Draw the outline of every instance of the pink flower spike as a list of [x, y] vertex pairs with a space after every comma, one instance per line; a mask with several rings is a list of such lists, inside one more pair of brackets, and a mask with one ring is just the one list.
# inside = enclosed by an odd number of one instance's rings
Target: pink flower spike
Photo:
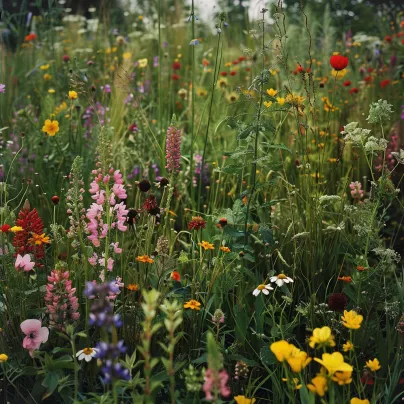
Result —
[[31, 259], [29, 254], [24, 254], [26, 255], [22, 256], [19, 254], [18, 253], [17, 258], [15, 263], [15, 267], [18, 272], [19, 267], [20, 268], [27, 272], [31, 271], [35, 265], [35, 262], [31, 262]]

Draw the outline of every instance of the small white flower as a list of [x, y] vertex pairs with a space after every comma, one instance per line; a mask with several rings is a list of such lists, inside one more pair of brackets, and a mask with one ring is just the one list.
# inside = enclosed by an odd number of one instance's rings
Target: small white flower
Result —
[[270, 279], [271, 282], [276, 283], [277, 286], [280, 287], [285, 283], [289, 283], [294, 281], [290, 278], [283, 274], [278, 274], [280, 275], [272, 276]]
[[266, 295], [270, 294], [269, 293], [269, 290], [273, 290], [273, 288], [268, 284], [266, 285], [262, 284], [261, 284], [257, 286], [257, 288], [253, 291], [253, 295], [256, 296], [258, 296], [261, 292]]
[[79, 361], [85, 359], [86, 362], [90, 362], [93, 357], [97, 354], [98, 350], [97, 348], [84, 348], [76, 353], [76, 357], [77, 357]]

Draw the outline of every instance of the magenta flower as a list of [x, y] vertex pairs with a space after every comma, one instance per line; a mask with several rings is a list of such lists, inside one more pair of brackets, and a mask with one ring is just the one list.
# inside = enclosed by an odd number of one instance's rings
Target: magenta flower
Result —
[[27, 272], [31, 271], [35, 265], [35, 262], [31, 262], [31, 258], [29, 254], [24, 254], [26, 255], [22, 256], [19, 254], [18, 253], [17, 258], [15, 263], [15, 267], [17, 271], [20, 269], [22, 269]]
[[22, 331], [26, 336], [23, 341], [23, 348], [27, 349], [31, 357], [34, 351], [39, 348], [41, 344], [47, 342], [49, 335], [49, 329], [46, 327], [42, 327], [41, 321], [34, 319], [29, 319], [22, 322], [20, 326]]

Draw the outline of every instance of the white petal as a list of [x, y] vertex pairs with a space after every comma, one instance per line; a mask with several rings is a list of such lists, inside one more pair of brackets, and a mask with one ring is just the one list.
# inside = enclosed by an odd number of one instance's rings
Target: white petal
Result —
[[85, 355], [85, 361], [87, 362], [91, 361], [92, 357], [91, 355]]
[[278, 279], [276, 282], [277, 286], [281, 287], [282, 286], [284, 282], [283, 279]]
[[76, 357], [77, 357], [83, 353], [83, 350], [81, 350], [76, 353]]
[[262, 292], [263, 294], [268, 295], [269, 293], [270, 292], [266, 289], [263, 289]]
[[288, 277], [287, 280], [290, 282], [294, 282], [293, 279], [292, 279]]
[[256, 289], [253, 291], [253, 295], [256, 296], [258, 296], [260, 292], [260, 290]]
[[79, 362], [80, 361], [84, 359], [86, 355], [83, 353], [81, 353], [81, 354], [78, 358]]
[[265, 288], [269, 290], [273, 290], [273, 289], [270, 284], [266, 284], [268, 285], [265, 285]]
[[277, 276], [273, 276], [270, 278], [270, 282], [276, 282], [278, 278]]

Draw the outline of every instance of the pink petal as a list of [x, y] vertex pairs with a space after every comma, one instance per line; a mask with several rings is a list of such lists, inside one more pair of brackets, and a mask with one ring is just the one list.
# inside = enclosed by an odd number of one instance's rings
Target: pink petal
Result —
[[20, 326], [22, 331], [24, 332], [24, 334], [28, 335], [32, 333], [36, 333], [41, 327], [41, 321], [34, 319], [30, 319], [23, 321]]
[[34, 339], [35, 342], [41, 344], [39, 343], [44, 343], [48, 340], [49, 334], [49, 329], [46, 327], [41, 327], [37, 333]]

